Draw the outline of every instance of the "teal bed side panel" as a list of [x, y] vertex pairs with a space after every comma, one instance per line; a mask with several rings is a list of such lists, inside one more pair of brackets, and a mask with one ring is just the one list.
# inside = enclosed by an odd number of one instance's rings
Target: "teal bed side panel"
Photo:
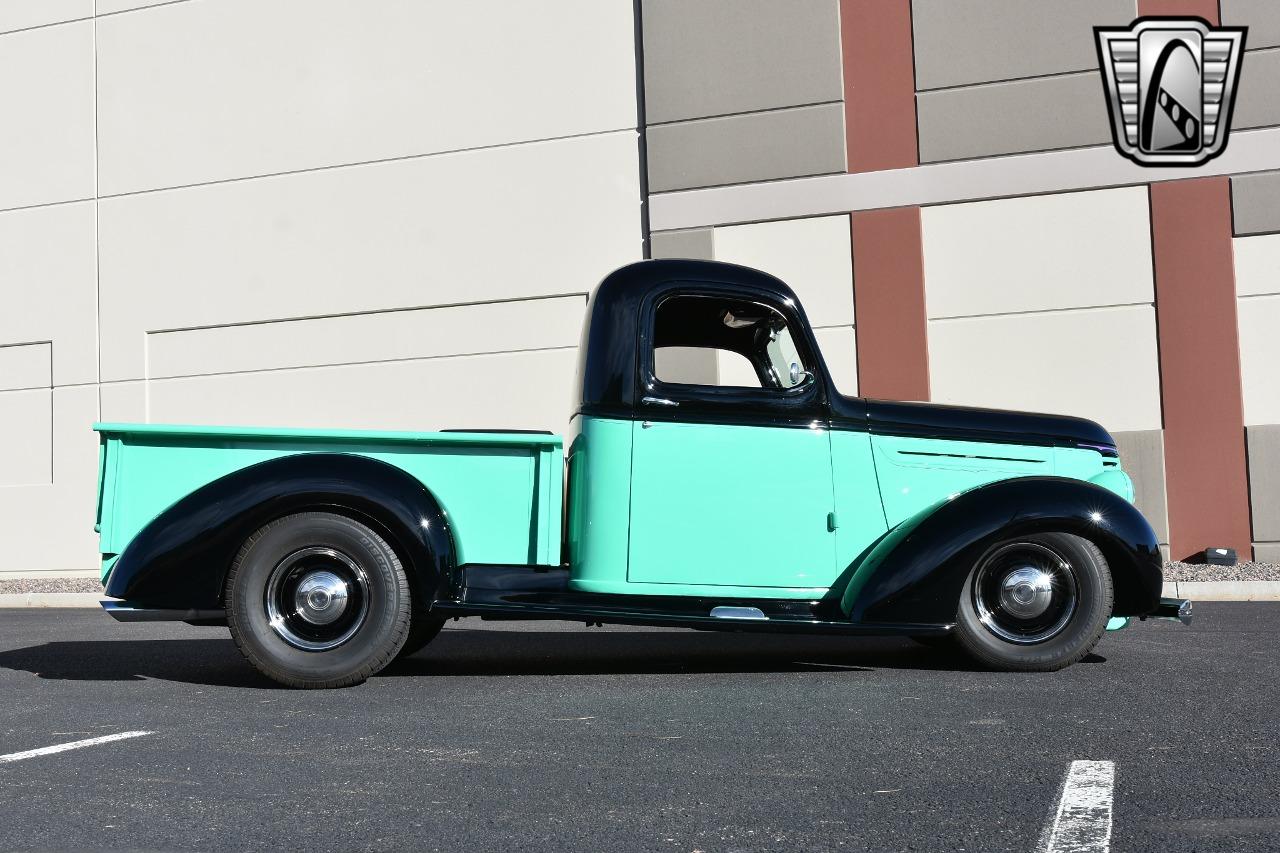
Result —
[[632, 421], [578, 416], [572, 425], [568, 455], [569, 476], [568, 545], [571, 570], [570, 588], [580, 591], [626, 591], [631, 483]]
[[758, 596], [767, 588], [825, 590], [835, 571], [835, 537], [829, 521], [834, 507], [831, 473], [829, 430], [819, 427], [770, 427], [668, 422], [633, 425], [630, 546], [627, 579], [630, 584], [662, 585], [666, 594], [691, 595], [690, 587], [754, 588]]
[[439, 500], [451, 523], [460, 562], [559, 564], [563, 470], [561, 440], [557, 436], [465, 433], [403, 433], [354, 431], [258, 430], [224, 427], [189, 428], [146, 425], [107, 425], [95, 426], [104, 437], [105, 459], [98, 512], [104, 576], [114, 558], [147, 523], [176, 501], [209, 482], [256, 463], [302, 452], [347, 453], [380, 460], [402, 469], [423, 483]]
[[867, 432], [835, 431], [831, 436], [835, 504], [836, 546], [835, 574], [831, 578], [828, 586], [886, 532], [888, 525], [880, 494], [880, 489], [871, 450], [871, 437]]

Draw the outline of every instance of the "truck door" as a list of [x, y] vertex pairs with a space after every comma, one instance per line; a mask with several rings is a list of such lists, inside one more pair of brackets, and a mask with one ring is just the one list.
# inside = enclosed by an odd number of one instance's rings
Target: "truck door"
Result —
[[823, 591], [833, 574], [835, 546], [830, 442], [821, 385], [815, 377], [816, 359], [791, 307], [708, 293], [669, 294], [651, 309], [647, 327], [643, 320], [639, 371], [643, 394], [640, 420], [633, 423], [632, 480], [628, 582], [672, 585], [671, 594], [698, 592], [680, 587], [719, 587], [702, 593], [777, 595], [782, 589]]

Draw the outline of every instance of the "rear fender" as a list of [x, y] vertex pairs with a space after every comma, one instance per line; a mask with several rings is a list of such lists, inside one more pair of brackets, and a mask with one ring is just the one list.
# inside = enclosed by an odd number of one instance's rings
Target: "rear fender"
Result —
[[1141, 513], [1113, 491], [1088, 482], [1057, 477], [1024, 477], [997, 481], [940, 501], [890, 530], [851, 571], [846, 571], [847, 583], [839, 592], [841, 611], [856, 623], [953, 622], [964, 581], [980, 555], [995, 541], [1013, 536], [1050, 530], [1074, 533], [1095, 542], [1108, 560], [1116, 590], [1114, 615], [1148, 614], [1158, 605], [1162, 583], [1162, 562], [1155, 534]]
[[448, 593], [456, 581], [455, 549], [448, 519], [439, 502], [421, 482], [398, 468], [381, 461], [350, 454], [300, 453], [259, 463], [221, 477], [192, 492], [161, 513], [133, 538], [113, 566], [106, 582], [106, 594], [152, 608], [221, 609], [226, 576], [238, 550], [252, 533], [273, 519], [308, 510], [334, 511], [367, 522], [391, 543], [406, 564], [414, 595], [428, 602]]

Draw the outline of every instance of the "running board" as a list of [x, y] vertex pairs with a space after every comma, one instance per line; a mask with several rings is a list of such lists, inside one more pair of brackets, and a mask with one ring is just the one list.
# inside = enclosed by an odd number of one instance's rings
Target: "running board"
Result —
[[155, 608], [139, 606], [126, 601], [105, 600], [100, 602], [104, 611], [117, 621], [124, 622], [159, 622], [163, 621], [196, 622], [225, 619], [225, 611], [221, 609], [199, 609]]

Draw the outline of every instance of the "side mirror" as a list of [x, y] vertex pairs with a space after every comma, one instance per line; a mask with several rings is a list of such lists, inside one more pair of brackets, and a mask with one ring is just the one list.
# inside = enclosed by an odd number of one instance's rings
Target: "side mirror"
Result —
[[792, 362], [789, 369], [789, 379], [790, 383], [789, 387], [795, 387], [812, 379], [814, 375], [810, 372], [802, 369], [798, 363]]

